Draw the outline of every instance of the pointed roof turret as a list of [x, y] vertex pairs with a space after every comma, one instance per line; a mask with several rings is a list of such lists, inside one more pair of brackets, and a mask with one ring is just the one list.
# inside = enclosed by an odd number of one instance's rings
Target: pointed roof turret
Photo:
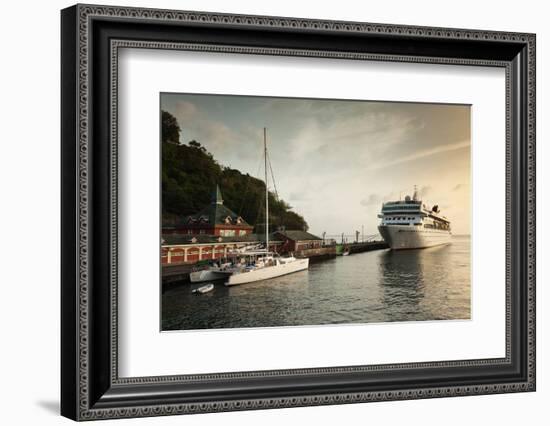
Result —
[[251, 229], [254, 228], [250, 225], [239, 215], [223, 205], [224, 201], [219, 186], [217, 185], [211, 196], [211, 202], [198, 212], [196, 214], [188, 216], [184, 219], [182, 225], [186, 226], [191, 225], [203, 226], [228, 225], [235, 226], [239, 228], [247, 228]]
[[216, 185], [216, 189], [215, 190], [212, 194], [211, 200], [211, 204], [218, 204], [222, 205], [223, 204], [223, 200], [220, 188], [219, 189], [219, 185]]

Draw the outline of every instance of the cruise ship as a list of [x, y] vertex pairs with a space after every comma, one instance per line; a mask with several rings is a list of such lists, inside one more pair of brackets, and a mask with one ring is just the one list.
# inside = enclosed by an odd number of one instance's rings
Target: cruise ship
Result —
[[404, 200], [394, 201], [383, 203], [381, 212], [378, 216], [381, 220], [380, 224], [378, 228], [381, 235], [390, 248], [395, 250], [402, 249], [417, 249], [431, 247], [444, 244], [449, 244], [451, 241], [451, 225], [449, 220], [445, 216], [441, 215], [437, 204], [430, 208], [418, 198], [416, 186], [412, 197], [406, 196]]

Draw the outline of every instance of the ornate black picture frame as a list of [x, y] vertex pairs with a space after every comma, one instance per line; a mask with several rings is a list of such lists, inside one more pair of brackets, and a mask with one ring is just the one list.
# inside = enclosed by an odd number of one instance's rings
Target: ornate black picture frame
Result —
[[[147, 416], [438, 397], [528, 391], [535, 391], [535, 35], [531, 34], [284, 18], [82, 5], [77, 5], [61, 11], [62, 85], [62, 280], [61, 297], [62, 343], [61, 414], [75, 420]], [[506, 354], [505, 358], [420, 363], [353, 366], [329, 366], [325, 368], [172, 376], [124, 378], [118, 377], [117, 329], [117, 54], [120, 47], [172, 49], [365, 60], [492, 66], [506, 69], [506, 246]]]

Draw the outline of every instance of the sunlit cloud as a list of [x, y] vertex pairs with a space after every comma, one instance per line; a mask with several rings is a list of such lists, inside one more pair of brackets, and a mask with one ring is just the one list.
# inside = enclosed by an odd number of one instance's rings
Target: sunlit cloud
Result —
[[466, 185], [462, 184], [458, 184], [452, 188], [452, 191], [458, 191], [465, 188]]
[[439, 154], [466, 148], [470, 147], [470, 141], [464, 141], [458, 143], [446, 145], [429, 149], [423, 150], [419, 152], [409, 155], [394, 159], [394, 160], [372, 164], [370, 167], [373, 170], [377, 170], [396, 165], [409, 162], [414, 161]]
[[382, 202], [382, 198], [380, 195], [376, 194], [370, 194], [368, 197], [363, 199], [360, 203], [362, 206], [369, 207], [375, 205], [379, 206]]

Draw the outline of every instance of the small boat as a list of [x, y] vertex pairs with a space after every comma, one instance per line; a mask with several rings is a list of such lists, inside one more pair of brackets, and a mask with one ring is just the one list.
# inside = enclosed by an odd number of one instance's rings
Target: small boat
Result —
[[205, 285], [192, 290], [192, 293], [197, 294], [203, 294], [212, 291], [214, 288], [214, 284], [210, 283], [210, 284]]
[[344, 256], [348, 256], [350, 254], [350, 250], [348, 249], [347, 249], [343, 251], [342, 255]]

